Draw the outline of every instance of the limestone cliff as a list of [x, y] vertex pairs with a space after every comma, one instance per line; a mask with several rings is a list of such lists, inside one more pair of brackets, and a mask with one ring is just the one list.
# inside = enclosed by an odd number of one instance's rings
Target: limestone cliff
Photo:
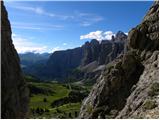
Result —
[[47, 62], [46, 68], [47, 70], [45, 73], [46, 77], [49, 78], [53, 78], [57, 79], [60, 78], [64, 78], [68, 77], [71, 73], [71, 71], [80, 65], [81, 61], [81, 60], [83, 57], [83, 51], [80, 46], [79, 48], [72, 49], [61, 51], [55, 51], [51, 56]]
[[102, 40], [100, 44], [97, 40], [94, 39], [90, 41], [92, 42], [86, 42], [82, 47], [84, 50], [84, 54], [81, 64], [81, 66], [84, 66], [94, 61], [97, 61], [98, 65], [101, 65], [106, 64], [110, 62], [114, 59], [120, 54], [123, 52], [125, 43], [127, 39], [127, 34], [126, 36], [123, 32], [119, 31], [115, 34], [117, 35], [112, 39], [115, 39], [110, 41], [108, 40]]
[[80, 70], [84, 72], [84, 74], [81, 81], [80, 80], [79, 84], [85, 84], [94, 85], [92, 84], [96, 83], [97, 79], [100, 75], [101, 73], [104, 69], [106, 64], [107, 64], [114, 60], [114, 59], [125, 51], [125, 48], [127, 40], [127, 35], [122, 32], [123, 31], [118, 31], [115, 36], [115, 37], [113, 36], [111, 41], [106, 40], [102, 40], [100, 44], [97, 43], [96, 40], [93, 40], [89, 43], [87, 43], [88, 45], [87, 49], [85, 45], [84, 46], [86, 52], [83, 53], [85, 53], [81, 63]]
[[18, 54], [17, 53], [12, 42], [11, 35], [11, 30], [10, 21], [9, 23], [7, 12], [4, 6], [2, 0], [1, 2], [1, 30], [2, 28], [1, 35], [1, 61], [2, 59], [1, 64], [2, 69], [1, 76], [1, 109], [2, 107], [1, 113], [1, 117], [4, 118], [25, 118], [27, 114], [28, 106], [28, 90], [24, 79], [21, 71]]
[[141, 24], [134, 28], [129, 32], [128, 39], [127, 51], [122, 55], [117, 58], [112, 62], [105, 66], [105, 69], [98, 79], [96, 84], [93, 87], [89, 95], [83, 102], [79, 116], [79, 118], [159, 118], [159, 113], [158, 109], [159, 107], [158, 100], [159, 82], [158, 75], [159, 69], [158, 62], [159, 52], [158, 47], [159, 49], [159, 4], [157, 0], [152, 6], [147, 14], [144, 18]]
[[[120, 54], [124, 51], [124, 47], [127, 37], [123, 32], [119, 31], [116, 35], [114, 39], [114, 41], [110, 40], [102, 40], [101, 43], [95, 39], [94, 39], [89, 42], [87, 42], [81, 47], [66, 50], [56, 51], [52, 54], [51, 55], [44, 66], [39, 66], [41, 67], [35, 66], [34, 68], [34, 65], [30, 66], [29, 66], [28, 70], [26, 67], [26, 73], [32, 74], [37, 77], [43, 80], [52, 80], [54, 79], [62, 82], [64, 79], [71, 78], [78, 80], [85, 78], [83, 76], [83, 72], [86, 73], [86, 68], [88, 73], [88, 69], [89, 69], [93, 70], [91, 72], [95, 70], [94, 69], [102, 65], [106, 64], [110, 62], [114, 59]], [[77, 67], [82, 74], [75, 77], [74, 73], [73, 73]], [[88, 75], [84, 75], [88, 78], [89, 78]], [[92, 63], [96, 63], [97, 64], [92, 64]], [[94, 73], [90, 73], [93, 74], [94, 76]]]

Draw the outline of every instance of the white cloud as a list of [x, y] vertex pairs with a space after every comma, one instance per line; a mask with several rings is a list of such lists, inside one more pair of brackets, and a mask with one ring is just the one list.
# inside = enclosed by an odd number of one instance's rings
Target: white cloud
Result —
[[104, 39], [111, 40], [113, 35], [114, 36], [116, 35], [111, 31], [107, 31], [103, 33], [104, 35], [103, 34], [104, 38]]
[[128, 35], [127, 31], [125, 34]]
[[42, 45], [35, 43], [29, 41], [28, 39], [21, 36], [13, 33], [12, 36], [13, 42], [17, 51], [18, 51], [18, 53], [32, 52], [41, 53], [45, 52], [47, 50], [47, 46]]
[[83, 35], [80, 36], [80, 39], [95, 39], [99, 40], [103, 39], [102, 36], [102, 31], [96, 31], [94, 32], [90, 32], [89, 34]]
[[35, 7], [27, 6], [21, 5], [23, 6], [17, 5], [11, 5], [10, 7], [25, 11], [34, 12], [36, 14], [43, 15], [51, 17], [53, 17], [63, 20], [69, 19], [73, 19], [75, 17], [71, 15], [63, 15], [57, 14], [47, 11], [44, 9], [40, 7]]
[[33, 10], [38, 14], [45, 14], [45, 11], [41, 8], [38, 7]]
[[52, 53], [56, 51], [57, 51], [61, 50], [59, 46], [58, 46], [54, 48], [53, 49], [51, 52]]
[[[22, 10], [28, 12], [29, 12], [29, 14], [32, 12], [34, 14], [42, 15], [56, 19], [61, 20], [71, 20], [75, 22], [79, 25], [85, 27], [91, 26], [92, 25], [105, 19], [103, 17], [96, 14], [83, 12], [77, 11], [73, 11], [72, 13], [68, 14], [58, 14], [52, 11], [50, 11], [46, 9], [43, 8], [45, 7], [38, 6], [34, 6], [23, 3], [9, 2], [11, 3], [7, 3], [7, 6], [10, 7], [20, 10]], [[25, 12], [24, 14], [26, 14]]]
[[42, 8], [38, 7], [34, 7], [24, 6], [12, 6], [12, 7], [20, 10], [29, 11], [33, 12], [37, 14], [45, 14], [47, 12]]
[[46, 23], [30, 23], [16, 22], [11, 22], [12, 29], [13, 28], [20, 29], [35, 30], [60, 30], [64, 29], [64, 26], [60, 25], [54, 25]]
[[68, 45], [66, 44], [68, 43], [63, 43], [64, 46]]
[[40, 30], [42, 28], [36, 27], [31, 26], [33, 27], [31, 27], [23, 25], [25, 26], [21, 26], [13, 25], [12, 28], [24, 29], [35, 30]]
[[91, 25], [92, 23], [84, 21], [85, 22], [80, 23], [81, 26], [86, 27]]
[[80, 26], [87, 27], [101, 21], [105, 19], [101, 16], [91, 13], [84, 13], [77, 11], [75, 11], [76, 17], [74, 18], [78, 19], [76, 20], [80, 22]]
[[85, 35], [81, 35], [80, 38], [81, 39], [97, 39], [99, 41], [104, 40], [108, 39], [106, 40], [111, 40], [112, 36], [116, 36], [115, 35], [112, 31], [107, 31], [105, 32], [101, 31], [97, 30], [99, 31], [91, 32]]

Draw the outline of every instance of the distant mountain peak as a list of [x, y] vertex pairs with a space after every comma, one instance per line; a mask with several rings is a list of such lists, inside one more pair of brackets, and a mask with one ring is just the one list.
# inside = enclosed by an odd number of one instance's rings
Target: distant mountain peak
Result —
[[125, 41], [127, 39], [127, 35], [123, 32], [122, 31], [118, 31], [114, 37], [113, 35], [111, 40], [114, 41]]
[[99, 45], [99, 41], [95, 39], [92, 39], [90, 43], [92, 45]]

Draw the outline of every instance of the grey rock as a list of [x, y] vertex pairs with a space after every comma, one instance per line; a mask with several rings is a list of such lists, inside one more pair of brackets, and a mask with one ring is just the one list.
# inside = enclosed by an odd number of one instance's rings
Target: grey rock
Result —
[[[38, 69], [33, 69], [29, 68], [27, 73], [33, 74], [35, 76], [43, 80], [47, 79], [48, 80], [52, 80], [54, 79], [58, 81], [62, 81], [65, 79], [71, 78], [72, 76], [72, 79], [82, 80], [83, 82], [87, 77], [87, 81], [92, 81], [93, 84], [96, 78], [97, 79], [98, 76], [100, 72], [99, 70], [97, 73], [93, 70], [97, 68], [95, 68], [95, 64], [91, 64], [94, 62], [96, 62], [96, 67], [98, 68], [100, 66], [108, 63], [115, 59], [117, 56], [124, 52], [124, 45], [127, 38], [127, 37], [124, 33], [119, 31], [116, 35], [115, 40], [116, 41], [102, 40], [101, 44], [99, 41], [98, 41], [94, 39], [90, 42], [86, 42], [82, 47], [78, 47], [78, 48], [60, 51], [56, 51], [51, 55], [46, 64], [42, 67], [38, 67]], [[81, 72], [78, 78], [71, 73], [76, 69], [77, 69]], [[89, 69], [90, 69], [90, 73], [88, 72], [86, 72], [86, 68]], [[93, 77], [93, 82], [92, 80]]]
[[[117, 110], [122, 109], [125, 103], [125, 99], [127, 98], [130, 93], [129, 91], [133, 85], [137, 82], [140, 76], [140, 75], [143, 71], [143, 66], [138, 59], [138, 58], [135, 57], [134, 53], [130, 52], [129, 51], [127, 55], [126, 53], [123, 57], [123, 59], [117, 59], [106, 66], [106, 69], [99, 79], [97, 83], [94, 86], [91, 92], [86, 100], [84, 100], [83, 106], [82, 106], [80, 114], [80, 118], [98, 118], [99, 115], [105, 115], [111, 111], [113, 109]], [[88, 107], [93, 109], [92, 112], [88, 112]], [[105, 108], [102, 110], [98, 110], [102, 107]], [[119, 63], [119, 66], [115, 66], [113, 65], [118, 65]], [[136, 70], [139, 69], [139, 71]], [[127, 87], [126, 85], [127, 83]]]
[[76, 68], [81, 64], [81, 61], [83, 57], [83, 49], [81, 49], [80, 47], [78, 48], [62, 51], [57, 51], [52, 54], [47, 62], [46, 67], [44, 72], [44, 76], [46, 76], [48, 78], [55, 79], [53, 78], [57, 79], [55, 78], [60, 79], [66, 78], [70, 75], [71, 71]]
[[1, 112], [1, 117], [6, 119], [7, 118], [13, 118], [11, 119], [18, 118], [26, 118], [27, 116], [28, 108], [29, 96], [28, 92], [27, 85], [23, 77], [20, 66], [19, 58], [17, 53], [12, 42], [11, 35], [11, 30], [10, 21], [9, 23], [7, 12], [2, 1], [1, 2], [1, 17], [2, 15], [1, 27], [2, 31], [1, 32], [1, 44], [2, 42], [1, 51], [1, 64], [2, 68], [1, 88]]
[[100, 74], [96, 83], [93, 87], [88, 97], [84, 99], [80, 111], [79, 118], [123, 118], [127, 119], [132, 118], [130, 119], [137, 118], [159, 118], [158, 104], [159, 98], [158, 100], [159, 83], [158, 79], [159, 75], [158, 59], [159, 53], [158, 49], [159, 45], [159, 20], [158, 16], [159, 8], [159, 4], [156, 0], [153, 5], [147, 14], [144, 18], [141, 24], [134, 28], [129, 32], [127, 46], [127, 51], [124, 52], [124, 54], [120, 55], [106, 66], [105, 70]]
[[[159, 81], [158, 74], [159, 70], [158, 63], [158, 58], [159, 52], [157, 51], [155, 51], [149, 59], [143, 63], [145, 67], [145, 68], [142, 75], [141, 75], [139, 80], [136, 85], [136, 87], [135, 89], [127, 99], [126, 105], [125, 106], [116, 118], [139, 118], [152, 119], [156, 119], [159, 117], [158, 104], [158, 97], [155, 93], [156, 91], [154, 90], [156, 86], [155, 87], [154, 83], [160, 84], [158, 83]], [[149, 100], [156, 101], [157, 107], [156, 105], [154, 109], [148, 109], [150, 110], [144, 109], [145, 102]], [[151, 96], [150, 94], [155, 94], [155, 96]], [[158, 89], [157, 87], [156, 89]], [[158, 67], [155, 67], [156, 66]]]

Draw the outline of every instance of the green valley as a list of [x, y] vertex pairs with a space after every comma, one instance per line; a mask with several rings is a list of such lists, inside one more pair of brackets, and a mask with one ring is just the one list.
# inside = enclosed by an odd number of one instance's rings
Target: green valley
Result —
[[30, 76], [26, 76], [25, 78], [28, 82], [28, 84], [30, 92], [30, 102], [29, 118], [77, 118], [78, 114], [79, 114], [80, 108], [82, 101], [88, 94], [91, 87], [89, 86], [85, 86], [79, 85], [72, 83], [73, 84], [65, 83], [60, 83], [48, 82], [44, 82], [36, 80], [36, 78]]

